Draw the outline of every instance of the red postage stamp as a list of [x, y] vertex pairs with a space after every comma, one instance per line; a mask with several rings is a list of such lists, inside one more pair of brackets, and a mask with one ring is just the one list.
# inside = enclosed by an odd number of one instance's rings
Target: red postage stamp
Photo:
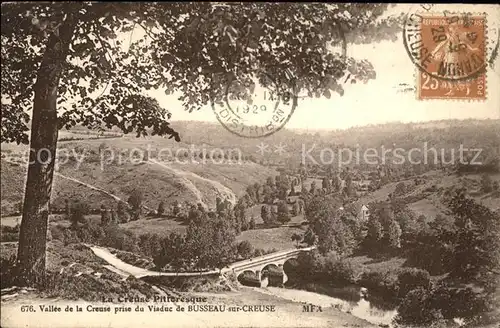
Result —
[[449, 80], [441, 80], [430, 75], [427, 73], [418, 71], [417, 92], [417, 96], [419, 100], [432, 99], [453, 99], [476, 100], [486, 100], [486, 79], [485, 72], [476, 77], [468, 80], [451, 81]]
[[486, 99], [486, 19], [483, 15], [461, 14], [459, 15], [416, 15], [412, 22], [405, 27], [405, 44], [412, 60], [418, 68], [417, 87], [417, 99], [452, 99], [481, 100]]

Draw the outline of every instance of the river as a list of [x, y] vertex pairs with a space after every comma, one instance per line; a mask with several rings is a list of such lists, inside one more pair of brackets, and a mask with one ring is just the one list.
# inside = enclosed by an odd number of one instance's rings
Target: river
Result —
[[[397, 313], [396, 306], [385, 303], [375, 304], [378, 302], [369, 301], [361, 296], [361, 288], [355, 286], [341, 287], [326, 287], [312, 284], [308, 284], [304, 287], [310, 290], [298, 289], [294, 288], [266, 287], [258, 289], [262, 292], [285, 299], [298, 302], [308, 303], [324, 307], [333, 307], [377, 325], [387, 325], [391, 327], [391, 322]], [[322, 293], [310, 291], [316, 289]]]
[[[369, 295], [367, 300], [362, 295], [362, 288], [355, 285], [340, 287], [328, 286], [323, 284], [311, 283], [307, 283], [299, 286], [286, 284], [288, 286], [282, 287], [275, 287], [267, 286], [269, 282], [269, 278], [265, 277], [264, 281], [259, 282], [259, 286], [263, 282], [266, 287], [252, 287], [258, 291], [270, 295], [295, 302], [312, 304], [324, 307], [333, 307], [376, 325], [383, 325], [387, 327], [392, 327], [392, 319], [397, 315], [397, 307], [393, 304], [381, 301], [373, 295]], [[121, 271], [126, 275], [133, 275], [140, 278], [146, 270], [141, 268], [135, 267], [122, 261], [112, 254], [107, 249], [90, 245], [86, 245], [93, 251], [95, 255], [107, 261], [113, 267]], [[463, 320], [455, 319], [455, 323], [459, 326], [463, 324]], [[281, 278], [277, 280], [283, 281], [283, 276], [274, 278]]]

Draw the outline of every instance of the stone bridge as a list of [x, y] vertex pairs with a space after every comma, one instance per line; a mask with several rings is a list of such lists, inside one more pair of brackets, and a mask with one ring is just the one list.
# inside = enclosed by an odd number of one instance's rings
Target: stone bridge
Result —
[[315, 247], [293, 249], [276, 252], [233, 263], [221, 269], [217, 269], [208, 271], [194, 272], [166, 272], [152, 271], [131, 265], [122, 261], [112, 254], [105, 248], [86, 244], [94, 253], [97, 256], [109, 263], [106, 268], [125, 277], [131, 275], [137, 278], [169, 277], [185, 277], [208, 276], [216, 276], [227, 273], [233, 273], [237, 276], [246, 271], [254, 273], [257, 279], [262, 282], [262, 273], [266, 267], [270, 268], [274, 266], [283, 272], [283, 283], [287, 281], [287, 277], [283, 269], [285, 262], [291, 259], [296, 259], [302, 253], [308, 252], [314, 249]]
[[262, 274], [265, 268], [274, 266], [280, 269], [283, 273], [283, 284], [288, 279], [283, 269], [284, 263], [291, 259], [297, 259], [300, 254], [308, 252], [316, 248], [314, 247], [301, 248], [276, 252], [233, 263], [220, 270], [222, 274], [231, 272], [238, 276], [245, 271], [249, 271], [255, 274], [256, 278], [260, 281], [262, 280]]

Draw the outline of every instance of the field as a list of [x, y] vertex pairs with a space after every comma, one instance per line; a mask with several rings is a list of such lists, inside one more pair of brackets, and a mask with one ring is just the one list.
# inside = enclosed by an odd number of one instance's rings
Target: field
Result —
[[[263, 182], [269, 176], [278, 175], [275, 170], [247, 160], [218, 162], [210, 161], [203, 163], [189, 160], [185, 162], [166, 161], [166, 158], [150, 158], [150, 161], [134, 162], [130, 154], [134, 149], [146, 152], [148, 148], [154, 153], [166, 148], [173, 153], [182, 148], [190, 149], [187, 143], [176, 143], [170, 140], [158, 137], [144, 138], [122, 137], [124, 138], [93, 139], [63, 142], [59, 145], [59, 153], [76, 155], [79, 159], [60, 157], [60, 164], [54, 178], [51, 205], [57, 208], [63, 208], [66, 199], [85, 199], [92, 208], [97, 209], [102, 205], [115, 208], [117, 199], [127, 200], [131, 192], [136, 189], [143, 193], [145, 206], [154, 210], [162, 200], [168, 206], [176, 202], [201, 203], [210, 208], [214, 207], [216, 196], [233, 202], [244, 193], [247, 186], [256, 182]], [[1, 172], [2, 188], [2, 216], [17, 213], [19, 204], [22, 200], [25, 180], [26, 170], [24, 165], [10, 164], [11, 158], [19, 158], [25, 146], [10, 145], [4, 149], [2, 144], [2, 168]], [[103, 144], [114, 151], [99, 153], [99, 148]]]
[[181, 234], [186, 232], [187, 227], [184, 223], [172, 219], [164, 218], [155, 218], [152, 219], [133, 221], [126, 223], [120, 224], [121, 227], [131, 231], [139, 235], [149, 233], [157, 234], [161, 236], [168, 236], [171, 232], [176, 232]]
[[305, 230], [301, 227], [277, 227], [279, 228], [260, 229], [244, 231], [237, 237], [237, 241], [249, 241], [255, 248], [268, 249], [284, 250], [288, 249], [295, 248], [295, 243], [291, 240], [291, 236], [295, 233], [303, 234]]
[[[252, 230], [243, 231], [236, 239], [238, 241], [249, 241], [255, 248], [284, 250], [294, 248], [296, 244], [291, 240], [291, 236], [295, 233], [303, 234], [305, 228], [301, 227], [276, 227], [274, 228], [259, 228]], [[122, 224], [119, 225], [137, 234], [154, 233], [163, 236], [169, 235], [171, 232], [184, 233], [188, 227], [184, 223], [173, 219], [163, 218], [156, 218], [144, 220], [134, 221]]]
[[[447, 208], [442, 204], [441, 197], [444, 191], [450, 187], [465, 187], [470, 197], [488, 207], [494, 211], [500, 210], [500, 192], [480, 193], [480, 182], [481, 176], [477, 174], [471, 174], [460, 176], [453, 174], [443, 174], [443, 172], [437, 170], [435, 171], [430, 171], [418, 177], [424, 182], [416, 186], [414, 183], [414, 178], [388, 183], [378, 190], [361, 197], [356, 203], [359, 207], [363, 204], [368, 205], [370, 202], [383, 201], [387, 200], [390, 194], [394, 192], [396, 185], [403, 181], [409, 190], [403, 196], [410, 200], [407, 205], [418, 215], [424, 215], [430, 221], [434, 219], [437, 215], [447, 216]], [[492, 181], [500, 181], [500, 174], [490, 174]]]

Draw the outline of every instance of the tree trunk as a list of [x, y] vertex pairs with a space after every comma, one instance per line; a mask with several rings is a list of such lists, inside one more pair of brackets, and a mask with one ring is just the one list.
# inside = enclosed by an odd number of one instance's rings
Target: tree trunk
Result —
[[28, 172], [24, 200], [22, 221], [20, 229], [18, 255], [18, 285], [33, 286], [42, 282], [45, 275], [46, 241], [49, 211], [49, 203], [51, 194], [58, 134], [57, 107], [57, 91], [61, 74], [68, 52], [69, 44], [72, 37], [74, 26], [66, 22], [60, 29], [60, 33], [53, 32], [48, 39], [44, 55], [38, 71], [37, 78], [34, 88], [34, 103], [32, 121]]

